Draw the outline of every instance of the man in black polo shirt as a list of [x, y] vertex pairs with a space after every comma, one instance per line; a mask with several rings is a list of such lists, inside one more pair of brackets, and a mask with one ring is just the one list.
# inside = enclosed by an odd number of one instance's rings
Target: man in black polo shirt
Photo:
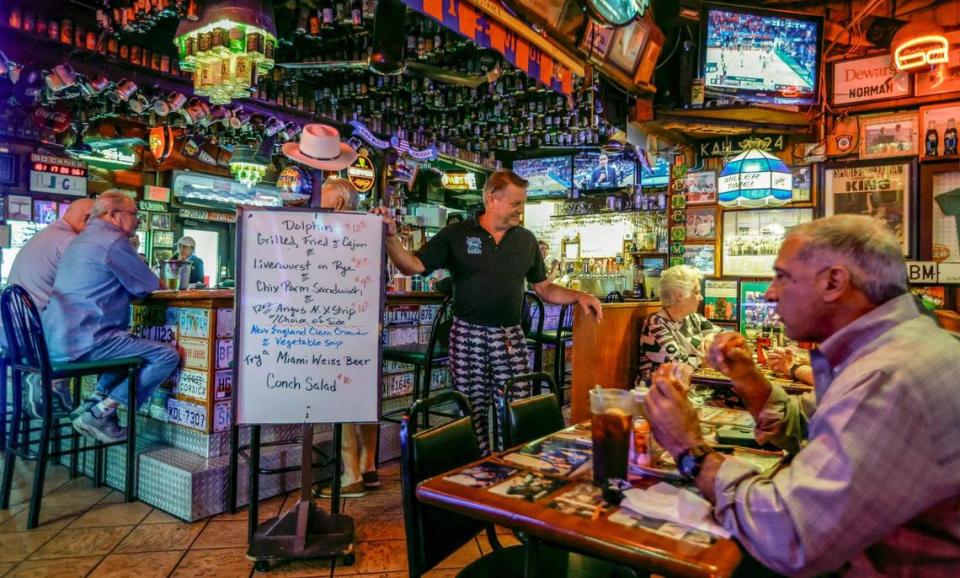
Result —
[[[401, 272], [407, 275], [427, 274], [442, 267], [450, 271], [454, 288], [453, 316], [454, 322], [450, 337], [449, 364], [455, 388], [469, 397], [474, 413], [474, 423], [481, 448], [485, 454], [489, 452], [487, 416], [490, 390], [502, 393], [502, 384], [512, 377], [529, 371], [524, 333], [520, 326], [525, 281], [530, 282], [537, 294], [546, 302], [558, 304], [576, 303], [599, 320], [602, 314], [599, 301], [589, 294], [560, 287], [548, 281], [543, 259], [535, 235], [519, 225], [524, 209], [527, 181], [507, 169], [491, 174], [484, 187], [484, 211], [475, 218], [447, 226], [415, 253], [407, 251], [396, 236], [396, 225], [391, 217], [383, 216], [388, 228], [386, 243], [388, 255]], [[386, 209], [376, 209], [383, 215]]]

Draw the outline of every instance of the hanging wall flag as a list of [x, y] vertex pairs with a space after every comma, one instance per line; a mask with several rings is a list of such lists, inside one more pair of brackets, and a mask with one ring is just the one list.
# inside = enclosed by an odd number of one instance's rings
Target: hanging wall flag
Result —
[[469, 2], [461, 0], [403, 0], [407, 6], [435, 20], [455, 32], [475, 42], [478, 46], [495, 50], [508, 61], [530, 77], [564, 95], [572, 95], [574, 74], [583, 76], [583, 67], [537, 34], [520, 20], [508, 13], [498, 4], [489, 0], [473, 0]]

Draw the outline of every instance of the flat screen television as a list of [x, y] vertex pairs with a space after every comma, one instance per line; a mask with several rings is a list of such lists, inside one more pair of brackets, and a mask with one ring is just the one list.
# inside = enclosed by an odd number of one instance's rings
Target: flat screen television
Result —
[[618, 154], [598, 152], [578, 153], [574, 158], [574, 187], [581, 190], [591, 190], [624, 187], [636, 184], [636, 178], [637, 162], [633, 155]]
[[572, 170], [572, 160], [570, 156], [560, 156], [529, 159], [519, 159], [514, 161], [512, 170], [519, 176], [529, 181], [527, 191], [528, 198], [566, 198], [571, 188]]
[[651, 167], [652, 170], [647, 170], [646, 167], [642, 167], [641, 174], [641, 184], [643, 188], [652, 187], [665, 187], [669, 185], [670, 167], [670, 162], [664, 158], [657, 156]]
[[819, 64], [822, 41], [823, 19], [819, 16], [719, 4], [703, 3], [701, 17], [701, 74], [704, 79], [706, 95], [712, 97], [726, 97], [755, 102], [804, 105], [817, 103], [819, 96]]

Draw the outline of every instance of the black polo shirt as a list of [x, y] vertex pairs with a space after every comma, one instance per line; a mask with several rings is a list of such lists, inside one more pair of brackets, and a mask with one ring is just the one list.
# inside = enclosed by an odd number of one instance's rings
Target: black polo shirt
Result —
[[524, 295], [524, 280], [534, 285], [547, 279], [544, 262], [536, 239], [532, 232], [522, 227], [514, 227], [506, 232], [498, 245], [476, 219], [468, 220], [445, 227], [416, 253], [426, 269], [424, 276], [437, 269], [445, 268], [450, 271], [454, 287], [453, 314], [467, 323], [488, 326], [514, 326], [520, 324]]

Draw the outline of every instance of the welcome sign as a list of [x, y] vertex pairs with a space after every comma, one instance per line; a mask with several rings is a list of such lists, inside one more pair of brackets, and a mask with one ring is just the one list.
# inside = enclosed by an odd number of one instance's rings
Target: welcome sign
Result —
[[833, 105], [847, 105], [910, 96], [911, 92], [910, 74], [903, 72], [899, 72], [895, 69], [890, 53], [877, 56], [836, 62], [833, 66], [832, 101]]

